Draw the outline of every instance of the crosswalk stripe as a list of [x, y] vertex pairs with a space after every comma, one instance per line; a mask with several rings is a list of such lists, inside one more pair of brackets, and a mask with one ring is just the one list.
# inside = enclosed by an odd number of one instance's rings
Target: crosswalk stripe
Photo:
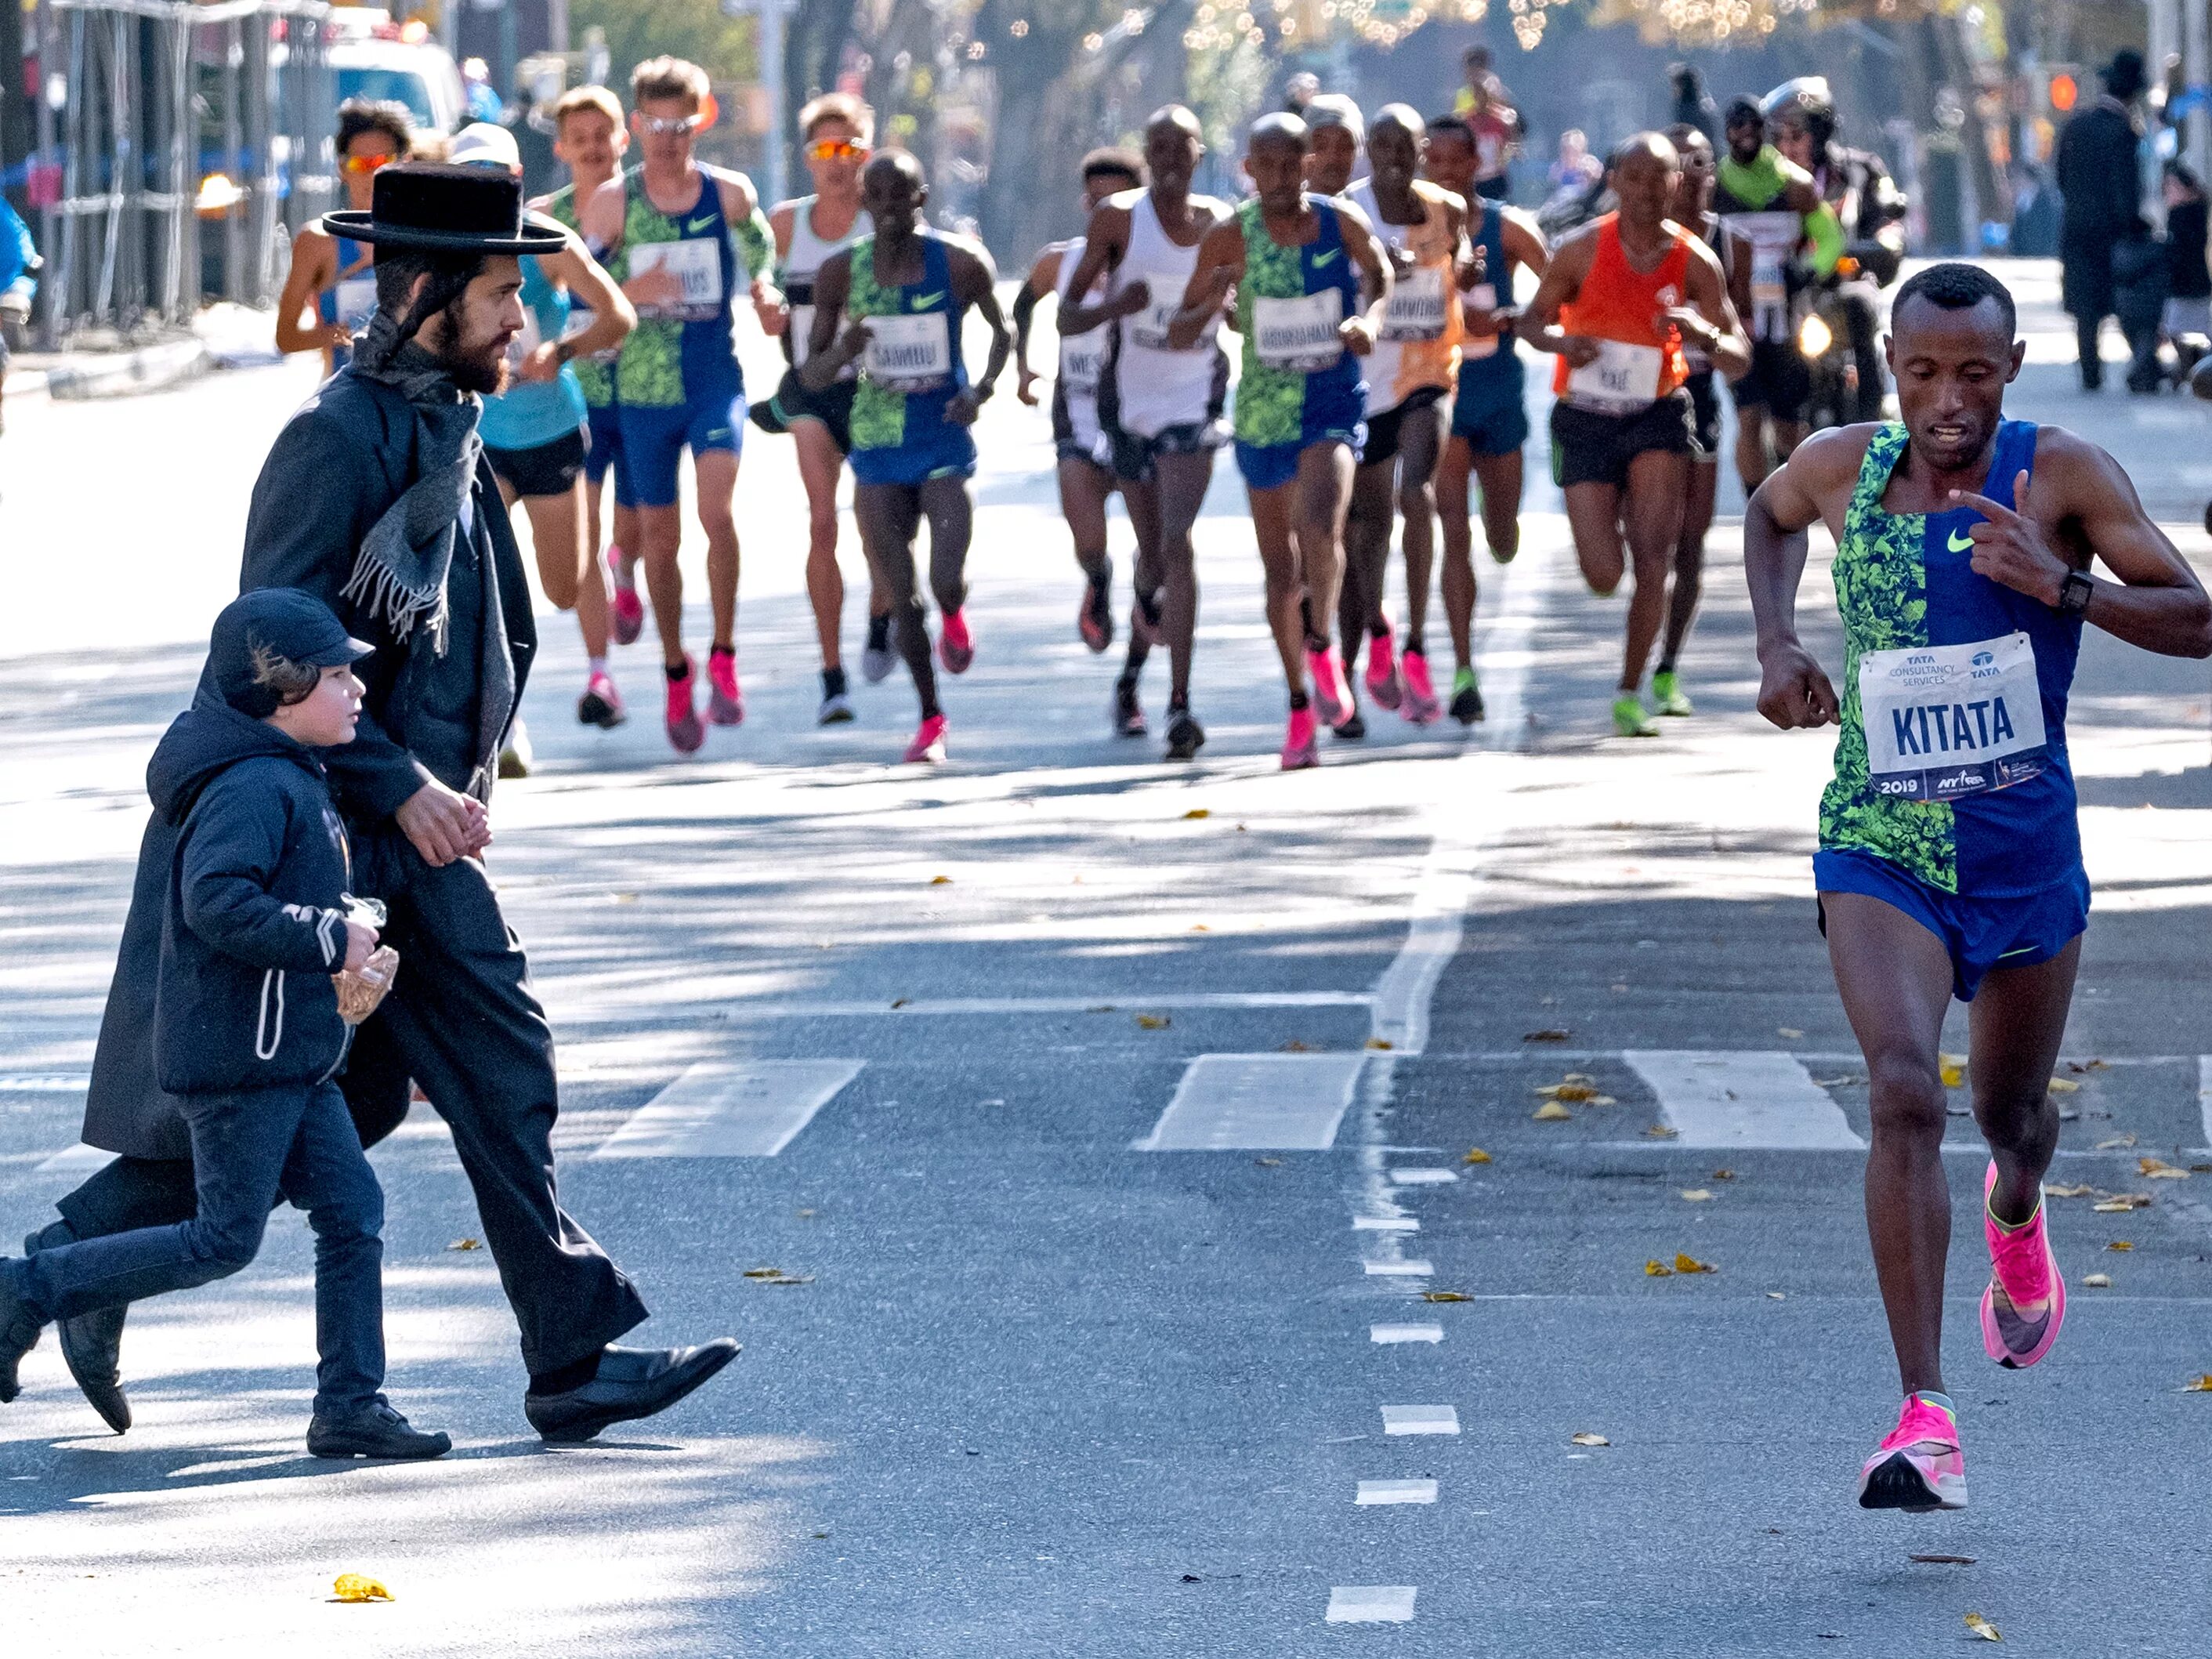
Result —
[[1796, 1058], [1786, 1053], [1754, 1051], [1630, 1051], [1622, 1058], [1656, 1093], [1664, 1121], [1679, 1132], [1676, 1146], [1702, 1149], [1863, 1150], [1865, 1146], [1827, 1092], [1818, 1085]]
[[1360, 1506], [1403, 1504], [1433, 1504], [1437, 1500], [1439, 1483], [1434, 1479], [1408, 1479], [1405, 1480], [1361, 1480], [1356, 1485], [1355, 1504]]
[[776, 1156], [797, 1136], [819, 1109], [857, 1077], [865, 1061], [841, 1059], [703, 1061], [690, 1067], [630, 1117], [591, 1155], [597, 1159]]
[[1458, 1435], [1461, 1431], [1455, 1407], [1450, 1405], [1384, 1405], [1380, 1407], [1386, 1435]]
[[2199, 1085], [2198, 1095], [2201, 1122], [2203, 1131], [2205, 1146], [2212, 1149], [2212, 1054], [2199, 1056]]
[[1443, 1334], [1440, 1323], [1377, 1322], [1370, 1325], [1370, 1340], [1374, 1344], [1389, 1345], [1411, 1343], [1440, 1343]]
[[1271, 1054], [1204, 1054], [1189, 1061], [1175, 1095], [1148, 1137], [1134, 1144], [1139, 1151], [1329, 1150], [1364, 1062], [1363, 1053]]
[[1417, 1586], [1334, 1586], [1324, 1618], [1326, 1623], [1407, 1623], [1413, 1618]]

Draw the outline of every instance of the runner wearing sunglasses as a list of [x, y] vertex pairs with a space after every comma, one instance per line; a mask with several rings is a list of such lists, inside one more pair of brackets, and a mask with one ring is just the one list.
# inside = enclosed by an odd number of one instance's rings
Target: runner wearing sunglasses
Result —
[[769, 233], [750, 181], [742, 174], [701, 166], [692, 156], [696, 135], [713, 121], [707, 72], [682, 59], [663, 57], [639, 64], [632, 75], [632, 126], [643, 157], [641, 168], [604, 184], [582, 214], [583, 235], [637, 309], [641, 320], [617, 359], [616, 384], [622, 462], [638, 503], [641, 556], [665, 659], [666, 733], [678, 752], [696, 751], [706, 737], [697, 708], [696, 664], [683, 645], [678, 467], [684, 449], [693, 455], [697, 515], [708, 538], [707, 568], [713, 623], [707, 722], [735, 726], [744, 716], [736, 663], [735, 627], [740, 559], [732, 507], [746, 400], [733, 340], [738, 294], [747, 289], [764, 330], [781, 325], [781, 303], [768, 277]]
[[[349, 362], [353, 337], [366, 324], [376, 304], [373, 250], [368, 244], [327, 234], [319, 219], [298, 231], [292, 244], [292, 261], [278, 304], [275, 344], [283, 354], [321, 350], [326, 375]], [[383, 166], [408, 158], [415, 141], [410, 112], [401, 103], [359, 99], [348, 100], [338, 108], [335, 149], [349, 209], [358, 212], [369, 211], [375, 174]]]

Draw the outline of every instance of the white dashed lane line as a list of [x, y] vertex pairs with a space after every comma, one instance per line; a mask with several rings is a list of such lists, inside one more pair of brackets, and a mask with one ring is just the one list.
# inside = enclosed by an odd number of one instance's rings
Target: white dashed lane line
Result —
[[1402, 1322], [1399, 1323], [1374, 1323], [1370, 1326], [1370, 1342], [1380, 1345], [1393, 1345], [1413, 1343], [1440, 1344], [1444, 1335], [1440, 1324], [1424, 1322]]
[[1679, 1133], [1674, 1146], [1706, 1150], [1864, 1150], [1866, 1142], [1853, 1131], [1840, 1108], [1793, 1054], [1764, 1051], [1629, 1051], [1622, 1057], [1654, 1091], [1664, 1121]]
[[1435, 1479], [1403, 1479], [1400, 1480], [1362, 1480], [1358, 1482], [1354, 1502], [1361, 1506], [1409, 1504], [1432, 1504], [1437, 1501], [1438, 1484]]
[[1332, 1589], [1325, 1618], [1327, 1623], [1404, 1623], [1413, 1620], [1418, 1586], [1336, 1586]]
[[1433, 1277], [1433, 1265], [1426, 1260], [1367, 1260], [1363, 1264], [1364, 1273], [1369, 1277]]
[[1364, 1053], [1204, 1054], [1190, 1061], [1173, 1097], [1150, 1135], [1134, 1145], [1139, 1151], [1326, 1151], [1331, 1148], [1365, 1060]]
[[787, 1060], [702, 1062], [690, 1067], [630, 1117], [591, 1155], [596, 1159], [745, 1157], [773, 1157], [780, 1153], [826, 1103], [853, 1081], [866, 1063], [859, 1060]]
[[1397, 1405], [1383, 1404], [1380, 1408], [1386, 1436], [1442, 1435], [1459, 1435], [1461, 1430], [1455, 1407], [1449, 1405], [1408, 1404]]

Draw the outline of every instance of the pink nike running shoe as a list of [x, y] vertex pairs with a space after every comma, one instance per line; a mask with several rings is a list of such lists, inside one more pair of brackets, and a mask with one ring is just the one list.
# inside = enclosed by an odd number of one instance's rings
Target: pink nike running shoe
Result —
[[737, 675], [735, 649], [711, 648], [708, 665], [710, 685], [707, 714], [708, 722], [717, 726], [732, 726], [742, 724], [744, 715], [743, 694]]
[[903, 762], [909, 763], [940, 763], [947, 757], [945, 737], [947, 727], [947, 718], [942, 713], [923, 719], [903, 757]]
[[696, 677], [695, 660], [686, 655], [685, 672], [681, 678], [666, 681], [665, 725], [671, 744], [680, 753], [694, 753], [704, 744], [705, 731], [696, 708], [695, 693]]
[[1401, 710], [1402, 697], [1400, 667], [1390, 635], [1370, 635], [1368, 644], [1368, 664], [1364, 678], [1370, 697], [1378, 707], [1393, 711]]
[[1436, 722], [1442, 717], [1443, 707], [1434, 690], [1425, 653], [1408, 649], [1400, 657], [1399, 672], [1405, 690], [1405, 699], [1399, 711], [1403, 718], [1414, 725], [1422, 726]]
[[610, 543], [605, 550], [605, 562], [611, 581], [612, 605], [611, 632], [617, 643], [626, 645], [635, 642], [641, 632], [645, 616], [644, 606], [635, 583], [635, 561], [617, 544]]
[[[2028, 1221], [2014, 1228], [2000, 1224], [1989, 1209], [1988, 1200], [1998, 1174], [1992, 1160], [1985, 1175], [1984, 1230], [1992, 1262], [1992, 1276], [1981, 1300], [1980, 1313], [1985, 1350], [1992, 1359], [2009, 1370], [2033, 1366], [2050, 1352], [2063, 1323], [2066, 1304], [2065, 1287], [2048, 1239], [2045, 1206], [2039, 1188], [2035, 1212]], [[2033, 1316], [2021, 1310], [2039, 1305]]]
[[1905, 1400], [1897, 1425], [1863, 1467], [1858, 1481], [1858, 1503], [1866, 1509], [1896, 1509], [1913, 1512], [1963, 1509], [1968, 1506], [1963, 1455], [1953, 1413], [1915, 1394]]
[[964, 611], [956, 610], [943, 614], [939, 646], [939, 658], [947, 672], [956, 675], [963, 673], [973, 661], [975, 652], [971, 634], [964, 619]]
[[1300, 769], [1319, 766], [1317, 738], [1318, 726], [1314, 708], [1310, 707], [1290, 711], [1287, 732], [1281, 757], [1281, 769]]
[[1334, 644], [1322, 649], [1309, 648], [1306, 654], [1315, 705], [1320, 721], [1334, 727], [1342, 725], [1356, 713], [1356, 707], [1344, 672], [1340, 653]]

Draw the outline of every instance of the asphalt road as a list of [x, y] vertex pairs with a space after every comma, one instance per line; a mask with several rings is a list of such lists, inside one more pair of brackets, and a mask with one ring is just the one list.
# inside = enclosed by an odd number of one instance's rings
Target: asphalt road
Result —
[[[896, 767], [913, 712], [901, 679], [856, 688], [857, 724], [818, 732], [799, 497], [787, 447], [755, 436], [744, 465], [745, 726], [676, 758], [653, 719], [649, 651], [618, 653], [636, 716], [615, 735], [571, 723], [581, 653], [559, 617], [526, 704], [538, 769], [498, 795], [492, 863], [562, 1041], [563, 1195], [639, 1280], [656, 1315], [643, 1340], [743, 1339], [739, 1364], [676, 1412], [579, 1450], [547, 1451], [526, 1429], [512, 1327], [449, 1139], [425, 1108], [383, 1149], [392, 1397], [459, 1444], [430, 1467], [325, 1467], [301, 1452], [313, 1353], [307, 1233], [294, 1216], [246, 1273], [137, 1310], [125, 1350], [139, 1426], [106, 1436], [45, 1344], [0, 1421], [0, 1607], [22, 1652], [722, 1656], [1766, 1655], [1947, 1652], [1979, 1613], [2027, 1655], [2195, 1654], [2212, 1619], [2203, 1523], [2211, 1340], [2212, 1173], [2148, 1181], [2137, 1160], [2210, 1161], [2202, 942], [2212, 910], [2207, 675], [2090, 636], [2070, 723], [2097, 905], [2069, 1040], [2060, 1182], [2156, 1200], [2124, 1215], [2054, 1200], [2070, 1334], [2033, 1373], [1989, 1367], [1972, 1316], [1983, 1278], [1971, 1120], [1954, 1123], [1957, 1223], [1948, 1352], [1966, 1437], [1974, 1508], [1921, 1519], [1858, 1511], [1850, 1481], [1896, 1407], [1857, 1200], [1865, 1086], [1813, 925], [1808, 855], [1829, 740], [1759, 723], [1735, 520], [1714, 532], [1707, 609], [1684, 672], [1700, 713], [1646, 744], [1606, 735], [1622, 605], [1583, 591], [1534, 448], [1522, 558], [1484, 577], [1486, 726], [1413, 730], [1386, 714], [1314, 773], [1279, 775], [1280, 698], [1238, 484], [1224, 464], [1201, 527], [1200, 763], [1175, 769], [1105, 730], [1111, 668], [1081, 648], [1042, 417], [1000, 398], [986, 416], [969, 674], [946, 683], [954, 758], [927, 773]], [[0, 525], [19, 599], [0, 622], [0, 1243], [37, 1224], [83, 1164], [70, 1150], [144, 807], [139, 775], [234, 578], [246, 487], [308, 374], [288, 366], [111, 405], [14, 404], [0, 457]], [[2071, 391], [2048, 268], [2023, 267], [2032, 358], [2013, 407], [2106, 442], [2202, 568], [2208, 410]], [[1820, 540], [1805, 607], [1816, 649], [1840, 657]], [[382, 1577], [390, 1605], [332, 1605], [334, 1574]], [[1568, 1074], [1603, 1098], [1533, 1115]], [[1682, 1252], [1717, 1271], [1649, 1275]]]

